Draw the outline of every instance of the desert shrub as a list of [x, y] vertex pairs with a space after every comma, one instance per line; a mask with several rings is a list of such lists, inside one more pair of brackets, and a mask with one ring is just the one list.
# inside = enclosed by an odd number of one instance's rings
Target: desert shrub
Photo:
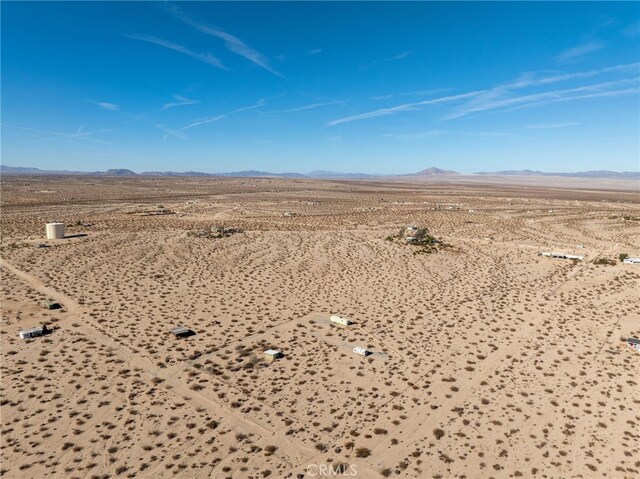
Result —
[[357, 448], [355, 451], [355, 456], [358, 458], [365, 458], [370, 456], [371, 454], [371, 450], [367, 448], [361, 447], [363, 448]]
[[598, 265], [608, 265], [612, 266], [616, 264], [615, 261], [607, 258], [604, 258], [600, 257], [593, 260], [593, 264]]
[[438, 428], [435, 428], [433, 431], [434, 436], [439, 440], [440, 439], [445, 435], [445, 433], [442, 429]]

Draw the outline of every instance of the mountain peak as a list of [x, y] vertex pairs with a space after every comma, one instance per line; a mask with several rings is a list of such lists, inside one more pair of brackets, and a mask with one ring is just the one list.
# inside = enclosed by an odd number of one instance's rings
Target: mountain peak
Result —
[[454, 175], [459, 174], [458, 172], [451, 170], [446, 170], [435, 167], [432, 167], [425, 169], [414, 174], [416, 175], [425, 176], [448, 175]]
[[121, 168], [119, 169], [109, 169], [102, 173], [100, 174], [107, 176], [134, 176], [138, 175], [134, 172], [128, 169]]

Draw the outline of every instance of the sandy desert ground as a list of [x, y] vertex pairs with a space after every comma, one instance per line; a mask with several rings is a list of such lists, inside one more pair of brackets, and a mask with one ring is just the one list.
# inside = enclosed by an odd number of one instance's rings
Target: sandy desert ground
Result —
[[[2, 177], [1, 253], [2, 295], [1, 438], [2, 478], [309, 478], [313, 477], [502, 478], [631, 478], [640, 476], [640, 353], [627, 347], [621, 338], [640, 337], [640, 266], [618, 262], [620, 252], [640, 257], [640, 195], [637, 187], [613, 189], [595, 183], [545, 186], [431, 181], [328, 181], [271, 179], [40, 177]], [[420, 247], [386, 239], [407, 224], [423, 225], [447, 245], [434, 254], [422, 254]], [[65, 222], [67, 239], [43, 241], [46, 222]], [[50, 335], [26, 341], [19, 338], [19, 331], [42, 323], [54, 329]], [[585, 261], [560, 260], [537, 256], [543, 250], [585, 255]], [[217, 239], [204, 234], [214, 225], [241, 228], [242, 232]], [[330, 313], [350, 317], [355, 323], [345, 328], [328, 323]], [[184, 339], [173, 339], [170, 328], [185, 325], [197, 334]], [[281, 349], [286, 357], [269, 363], [262, 353], [267, 348]], [[45, 310], [41, 303], [49, 298], [62, 303], [62, 310]], [[364, 346], [375, 353], [367, 358], [353, 354], [353, 346]], [[612, 264], [593, 264], [599, 258], [614, 260]]]

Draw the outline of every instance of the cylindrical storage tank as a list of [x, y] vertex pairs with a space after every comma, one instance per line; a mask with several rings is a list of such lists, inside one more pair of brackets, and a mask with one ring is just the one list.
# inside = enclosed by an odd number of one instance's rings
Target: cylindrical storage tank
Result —
[[47, 239], [64, 239], [64, 223], [48, 223], [46, 226], [46, 231]]

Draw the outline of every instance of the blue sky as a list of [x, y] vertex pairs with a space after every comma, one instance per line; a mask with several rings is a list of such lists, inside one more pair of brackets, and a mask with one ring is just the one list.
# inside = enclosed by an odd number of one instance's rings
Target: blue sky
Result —
[[345, 3], [305, 2], [289, 3], [11, 2], [2, 1], [2, 164], [55, 169], [99, 170], [123, 166], [138, 171], [160, 170], [220, 172], [246, 169], [305, 172], [316, 169], [378, 173], [407, 173], [434, 166], [466, 172], [529, 168], [549, 171], [638, 170], [640, 145], [640, 3], [556, 2]]

